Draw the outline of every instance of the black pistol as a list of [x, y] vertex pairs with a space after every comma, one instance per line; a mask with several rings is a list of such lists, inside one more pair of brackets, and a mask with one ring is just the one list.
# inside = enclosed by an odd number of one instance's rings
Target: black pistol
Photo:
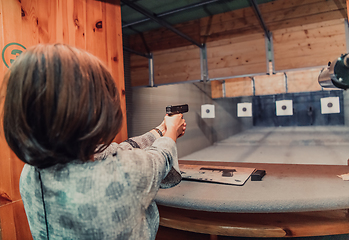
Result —
[[170, 116], [176, 114], [185, 113], [189, 111], [189, 109], [188, 104], [183, 104], [185, 105], [179, 105], [173, 106], [171, 105], [166, 107], [166, 114], [168, 114]]

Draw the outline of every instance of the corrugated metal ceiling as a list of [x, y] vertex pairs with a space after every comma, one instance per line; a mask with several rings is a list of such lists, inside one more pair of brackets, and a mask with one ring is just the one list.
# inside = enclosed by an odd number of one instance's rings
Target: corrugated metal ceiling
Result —
[[[225, 12], [227, 12], [251, 6], [251, 0], [132, 0], [131, 2], [153, 14], [157, 17], [172, 25], [197, 19]], [[147, 19], [147, 17], [128, 6], [121, 0], [121, 7], [123, 30], [123, 35], [129, 35], [164, 27], [152, 20], [145, 21], [138, 23], [140, 21]], [[260, 4], [276, 0], [256, 0], [255, 3]]]

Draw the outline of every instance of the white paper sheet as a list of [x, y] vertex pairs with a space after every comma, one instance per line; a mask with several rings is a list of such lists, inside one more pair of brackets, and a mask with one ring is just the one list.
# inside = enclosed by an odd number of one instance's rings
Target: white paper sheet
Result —
[[293, 115], [293, 104], [292, 100], [283, 100], [279, 101], [276, 101], [276, 115], [279, 116], [289, 116]]
[[240, 117], [252, 117], [252, 103], [238, 103], [237, 106], [237, 116]]
[[340, 113], [340, 106], [339, 97], [329, 97], [325, 98], [322, 98], [320, 99], [321, 103], [321, 113], [323, 114], [327, 114]]
[[204, 118], [215, 118], [215, 106], [211, 104], [203, 104], [205, 105], [201, 105], [201, 117]]

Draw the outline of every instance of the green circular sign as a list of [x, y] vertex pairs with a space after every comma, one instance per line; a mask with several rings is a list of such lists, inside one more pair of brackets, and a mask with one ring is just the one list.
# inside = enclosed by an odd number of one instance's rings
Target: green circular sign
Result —
[[23, 45], [18, 43], [13, 42], [8, 44], [3, 48], [2, 53], [2, 59], [6, 67], [9, 68], [9, 64], [10, 66], [14, 60], [26, 49]]

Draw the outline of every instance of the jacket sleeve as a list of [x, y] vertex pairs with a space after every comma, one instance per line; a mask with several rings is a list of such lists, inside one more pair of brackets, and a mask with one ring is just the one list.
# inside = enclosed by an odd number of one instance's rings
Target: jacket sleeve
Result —
[[149, 147], [153, 144], [156, 139], [156, 137], [150, 132], [148, 132], [142, 135], [130, 138], [119, 144], [119, 148], [120, 147], [124, 149], [129, 149], [130, 147], [134, 148], [138, 148], [143, 149]]
[[131, 138], [130, 138], [119, 144], [118, 144], [114, 142], [109, 145], [103, 152], [95, 154], [94, 157], [95, 160], [100, 160], [104, 159], [109, 155], [116, 153], [118, 149], [127, 150], [131, 150], [135, 148], [142, 149], [149, 147], [153, 144], [156, 139], [156, 137], [150, 132], [148, 132], [144, 134], [143, 135]]
[[[131, 182], [135, 184], [135, 191], [140, 192], [140, 200], [143, 206], [147, 208], [155, 197], [163, 181], [170, 172], [174, 165], [178, 165], [177, 149], [176, 144], [171, 138], [163, 137], [158, 139], [150, 146], [143, 149], [134, 148], [129, 151], [118, 151], [118, 155], [122, 162], [126, 163], [132, 161], [133, 163], [129, 167]], [[178, 173], [177, 178], [172, 180], [172, 186], [177, 185], [181, 180], [180, 173]], [[170, 187], [170, 184], [165, 186]]]

